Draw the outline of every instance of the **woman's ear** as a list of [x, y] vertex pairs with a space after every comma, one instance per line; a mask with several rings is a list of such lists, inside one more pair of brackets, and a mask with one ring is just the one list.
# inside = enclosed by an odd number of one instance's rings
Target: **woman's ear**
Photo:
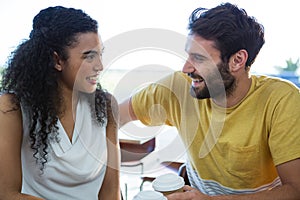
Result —
[[58, 52], [54, 52], [54, 55], [53, 55], [55, 63], [55, 69], [59, 71], [62, 71], [63, 68], [61, 64], [62, 63], [60, 59], [58, 54], [56, 53]]
[[230, 71], [235, 72], [241, 69], [246, 69], [246, 62], [248, 58], [248, 53], [245, 49], [241, 49], [230, 57], [229, 65], [230, 67]]

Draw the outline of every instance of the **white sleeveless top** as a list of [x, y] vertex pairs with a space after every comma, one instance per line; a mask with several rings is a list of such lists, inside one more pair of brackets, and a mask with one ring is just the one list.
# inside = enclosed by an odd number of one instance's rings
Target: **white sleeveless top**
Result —
[[22, 150], [22, 168], [23, 178], [22, 193], [44, 198], [48, 200], [84, 200], [82, 199], [94, 200], [98, 199], [98, 194], [102, 184], [106, 170], [107, 157], [106, 134], [106, 123], [101, 127], [92, 120], [89, 103], [82, 98], [78, 103], [75, 124], [72, 141], [70, 141], [59, 120], [58, 123], [60, 143], [52, 142], [49, 147], [48, 161], [45, 166], [43, 173], [40, 172], [39, 166], [33, 156], [33, 151], [30, 146], [28, 126], [26, 126], [27, 122], [30, 118], [23, 113], [23, 126], [24, 128]]

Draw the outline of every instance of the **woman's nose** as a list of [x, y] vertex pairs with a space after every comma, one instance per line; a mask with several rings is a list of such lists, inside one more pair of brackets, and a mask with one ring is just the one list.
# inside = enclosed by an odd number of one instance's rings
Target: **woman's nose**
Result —
[[99, 59], [100, 60], [96, 63], [95, 64], [93, 68], [94, 71], [99, 72], [97, 71], [102, 71], [103, 69], [103, 65], [101, 60]]

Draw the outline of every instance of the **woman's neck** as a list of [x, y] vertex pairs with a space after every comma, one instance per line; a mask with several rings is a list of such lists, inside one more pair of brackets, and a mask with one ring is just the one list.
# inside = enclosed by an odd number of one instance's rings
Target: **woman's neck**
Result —
[[64, 114], [68, 113], [72, 113], [75, 120], [76, 115], [76, 111], [78, 100], [78, 92], [73, 90], [71, 92], [71, 90], [66, 88], [62, 88], [63, 104], [62, 110]]

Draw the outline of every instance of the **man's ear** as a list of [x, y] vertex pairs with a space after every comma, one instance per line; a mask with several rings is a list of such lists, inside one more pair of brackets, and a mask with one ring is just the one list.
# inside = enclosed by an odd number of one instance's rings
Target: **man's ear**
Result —
[[248, 52], [244, 49], [242, 49], [240, 50], [231, 56], [230, 59], [229, 63], [230, 69], [231, 72], [235, 72], [241, 69], [245, 69], [246, 67], [246, 62], [248, 58]]
[[54, 55], [53, 55], [55, 63], [55, 69], [59, 70], [57, 71], [62, 71], [63, 68], [61, 64], [62, 63], [60, 59], [58, 54], [56, 53], [58, 52], [54, 52]]

